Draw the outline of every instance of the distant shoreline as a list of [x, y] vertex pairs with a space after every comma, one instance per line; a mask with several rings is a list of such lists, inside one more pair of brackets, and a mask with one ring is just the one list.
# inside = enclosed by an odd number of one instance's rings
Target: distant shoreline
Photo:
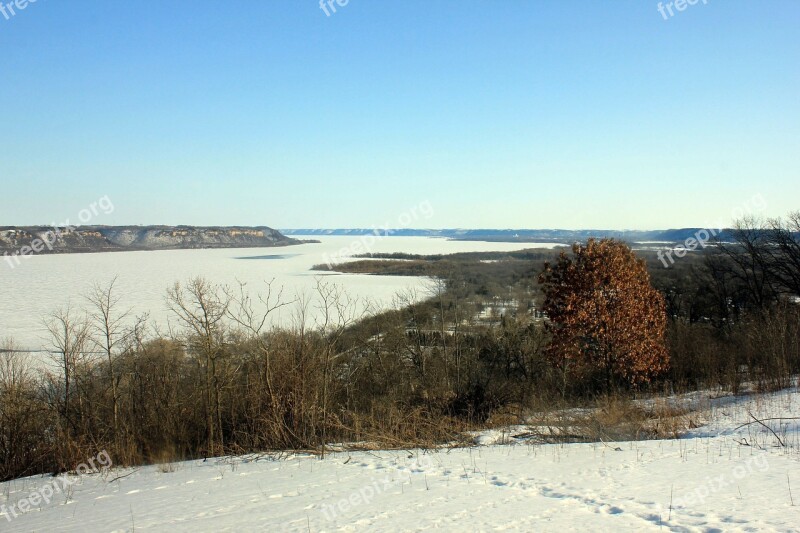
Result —
[[[44, 251], [31, 255], [59, 255], [82, 254], [105, 253], [128, 252], [142, 252], [165, 251], [190, 250], [231, 249], [239, 249], [280, 248], [302, 245], [303, 244], [314, 244], [322, 242], [318, 240], [294, 240], [297, 242], [291, 242], [269, 245], [255, 245], [251, 244], [231, 245], [209, 246], [185, 246], [153, 248], [141, 248], [135, 247], [123, 248], [117, 247], [102, 249], [62, 249], [49, 251]], [[13, 251], [5, 248], [0, 248], [0, 260], [3, 253], [11, 253]]]
[[[327, 236], [345, 236], [356, 237], [374, 235], [381, 237], [419, 237], [442, 238], [458, 241], [476, 241], [529, 244], [534, 243], [571, 245], [576, 242], [584, 242], [591, 238], [612, 238], [630, 243], [680, 243], [693, 236], [703, 228], [685, 228], [661, 230], [619, 230], [585, 229], [577, 230], [555, 229], [426, 229], [401, 228], [376, 230], [371, 228], [339, 228], [333, 229], [303, 228], [301, 229], [280, 229], [282, 233], [288, 236], [322, 237]], [[723, 240], [730, 240], [730, 229], [721, 229], [715, 233]]]
[[270, 248], [291, 246], [319, 242], [315, 240], [290, 238], [269, 227], [221, 226], [200, 227], [196, 226], [84, 226], [66, 229], [43, 226], [1, 226], [0, 231], [0, 257], [13, 266], [20, 264], [21, 260], [33, 255], [42, 255], [136, 251], [204, 249]]

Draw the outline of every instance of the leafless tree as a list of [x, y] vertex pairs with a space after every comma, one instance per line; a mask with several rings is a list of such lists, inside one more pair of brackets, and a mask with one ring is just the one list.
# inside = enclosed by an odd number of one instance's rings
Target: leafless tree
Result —
[[218, 365], [224, 353], [224, 345], [226, 329], [224, 322], [230, 305], [230, 300], [221, 287], [212, 284], [202, 278], [193, 278], [184, 286], [177, 282], [167, 293], [167, 304], [189, 333], [188, 340], [201, 359], [205, 377], [205, 393], [208, 454], [214, 454], [217, 450], [217, 443], [221, 452], [224, 446], [221, 400], [221, 377], [218, 372]]
[[782, 291], [796, 297], [800, 297], [800, 210], [789, 214], [786, 220], [778, 219], [769, 220], [769, 241], [772, 246], [773, 259], [772, 266], [773, 273]]
[[78, 375], [79, 367], [85, 362], [86, 356], [85, 352], [90, 331], [87, 317], [68, 308], [64, 308], [51, 314], [45, 323], [50, 335], [55, 363], [60, 373], [63, 386], [63, 393], [56, 399], [59, 412], [67, 426], [74, 426], [76, 422], [72, 416], [71, 401], [77, 385], [75, 381]]
[[231, 304], [228, 310], [229, 318], [244, 330], [250, 341], [254, 343], [259, 354], [262, 367], [261, 379], [266, 389], [270, 427], [275, 432], [275, 436], [287, 445], [292, 442], [291, 429], [285, 422], [283, 414], [284, 407], [276, 386], [273, 364], [274, 353], [277, 349], [273, 345], [274, 337], [268, 334], [273, 327], [271, 320], [275, 313], [287, 306], [294, 304], [297, 300], [285, 300], [283, 288], [274, 287], [274, 280], [265, 283], [266, 290], [259, 293], [255, 301], [247, 292], [245, 284], [240, 282], [237, 291], [227, 290], [228, 298]]
[[108, 365], [109, 381], [112, 399], [113, 432], [116, 445], [119, 450], [120, 425], [119, 420], [119, 396], [118, 392], [119, 378], [115, 371], [114, 359], [119, 345], [124, 342], [131, 331], [126, 329], [125, 322], [131, 311], [118, 312], [118, 308], [120, 300], [115, 291], [116, 277], [105, 288], [97, 284], [93, 285], [87, 297], [89, 303], [91, 307], [90, 315], [91, 321], [91, 340], [97, 348], [104, 354]]
[[48, 418], [37, 394], [39, 385], [30, 354], [20, 352], [11, 339], [0, 342], [0, 482], [23, 475], [36, 473], [33, 469], [41, 466], [42, 457], [49, 448], [43, 438]]
[[317, 327], [323, 338], [322, 355], [323, 364], [322, 387], [322, 402], [321, 444], [321, 456], [325, 456], [331, 379], [333, 360], [336, 356], [336, 347], [345, 330], [357, 320], [358, 305], [341, 287], [331, 283], [324, 282], [321, 278], [317, 278], [316, 283], [317, 308], [318, 312], [317, 320]]
[[774, 298], [775, 292], [774, 280], [771, 274], [772, 257], [769, 243], [770, 237], [763, 221], [755, 217], [747, 216], [735, 222], [731, 232], [734, 243], [727, 243], [717, 237], [716, 244], [718, 249], [728, 260], [728, 274], [734, 277], [745, 289], [752, 305], [759, 309], [765, 309]]
[[83, 313], [78, 313], [67, 307], [53, 313], [45, 321], [45, 325], [49, 332], [53, 350], [52, 355], [57, 371], [48, 373], [52, 406], [58, 415], [57, 438], [57, 467], [61, 470], [68, 469], [77, 460], [75, 439], [85, 432], [86, 417], [84, 415], [85, 404], [79, 390], [81, 377], [87, 374], [85, 370], [89, 363], [86, 349], [90, 330], [87, 316]]

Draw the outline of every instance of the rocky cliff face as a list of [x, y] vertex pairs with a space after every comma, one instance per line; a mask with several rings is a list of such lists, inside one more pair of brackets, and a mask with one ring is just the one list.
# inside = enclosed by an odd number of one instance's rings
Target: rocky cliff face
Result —
[[184, 226], [87, 226], [73, 229], [56, 231], [50, 227], [0, 227], [0, 253], [26, 252], [24, 247], [31, 247], [33, 253], [99, 252], [121, 250], [142, 250], [208, 248], [263, 247], [294, 245], [303, 242], [283, 235], [270, 227], [206, 227]]

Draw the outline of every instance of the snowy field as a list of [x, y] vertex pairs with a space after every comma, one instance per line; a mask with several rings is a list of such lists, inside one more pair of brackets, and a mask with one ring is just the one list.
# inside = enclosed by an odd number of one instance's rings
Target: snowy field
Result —
[[[329, 455], [325, 460], [302, 455], [227, 458], [130, 469], [113, 469], [104, 473], [71, 478], [67, 487], [62, 479], [36, 477], [0, 484], [0, 531], [172, 532], [327, 531], [410, 531], [434, 529], [457, 531], [530, 530], [534, 531], [800, 531], [800, 425], [800, 394], [796, 389], [762, 396], [728, 397], [708, 401], [703, 417], [706, 422], [684, 439], [614, 443], [533, 445], [526, 443], [424, 452], [412, 451], [344, 452]], [[24, 514], [18, 505], [25, 500], [37, 503]], [[752, 415], [766, 422], [770, 429], [754, 422]]]

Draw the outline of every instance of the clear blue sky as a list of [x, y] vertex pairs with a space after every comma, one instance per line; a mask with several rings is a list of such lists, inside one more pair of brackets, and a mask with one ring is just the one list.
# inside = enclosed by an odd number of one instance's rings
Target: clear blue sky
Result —
[[107, 194], [116, 209], [91, 221], [100, 224], [263, 224], [278, 227], [367, 227], [393, 221], [427, 199], [436, 215], [410, 224], [416, 227], [634, 228], [647, 229], [709, 225], [761, 193], [769, 208], [762, 214], [777, 216], [800, 207], [800, 1], [702, 0], [665, 21], [655, 1], [411, 0], [353, 0], [327, 17], [316, 0], [222, 1], [39, 0], [7, 19], [0, 14], [0, 173], [1, 225], [61, 222]]

